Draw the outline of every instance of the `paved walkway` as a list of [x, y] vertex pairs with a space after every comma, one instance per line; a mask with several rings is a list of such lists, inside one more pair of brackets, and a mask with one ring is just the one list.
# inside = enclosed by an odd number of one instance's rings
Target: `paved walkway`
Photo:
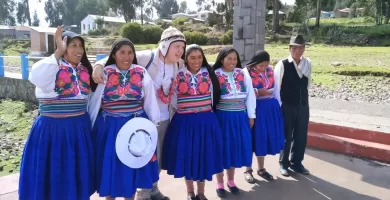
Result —
[[[230, 193], [226, 199], [249, 200], [344, 200], [382, 200], [389, 199], [390, 195], [390, 166], [372, 161], [365, 161], [360, 159], [310, 149], [306, 151], [305, 166], [311, 171], [312, 175], [306, 176], [295, 174], [291, 177], [286, 178], [281, 176], [278, 171], [277, 156], [270, 156], [266, 158], [266, 166], [269, 172], [277, 177], [274, 182], [267, 182], [259, 179], [257, 183], [253, 185], [246, 183], [243, 177], [243, 169], [237, 170], [236, 183], [242, 190], [242, 194], [238, 197], [234, 197]], [[163, 171], [160, 182], [160, 189], [173, 200], [184, 200], [186, 197], [186, 190], [182, 179], [175, 179], [171, 176], [166, 175]], [[18, 200], [17, 191], [18, 175], [12, 175], [0, 178], [0, 200]], [[216, 196], [215, 189], [215, 181], [206, 183], [206, 196], [211, 200], [220, 199]], [[91, 200], [105, 199], [94, 195]], [[256, 179], [259, 176], [255, 175]]]
[[310, 98], [310, 121], [336, 125], [357, 128], [388, 133], [390, 133], [390, 105], [377, 104], [369, 103], [363, 103], [346, 101], [331, 99]]

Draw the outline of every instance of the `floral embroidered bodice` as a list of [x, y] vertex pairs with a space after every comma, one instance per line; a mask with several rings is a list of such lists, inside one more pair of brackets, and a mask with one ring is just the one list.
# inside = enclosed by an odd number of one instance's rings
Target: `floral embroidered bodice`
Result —
[[212, 92], [210, 91], [211, 85], [211, 80], [209, 76], [209, 74], [206, 68], [202, 68], [197, 74], [193, 74], [187, 70], [183, 70], [179, 71], [176, 77], [177, 85], [177, 93], [179, 96], [182, 95], [191, 95], [189, 96], [200, 95], [209, 94]]
[[54, 91], [58, 94], [58, 98], [84, 98], [89, 95], [90, 91], [90, 76], [88, 72], [87, 68], [86, 68], [80, 64], [73, 68], [64, 58], [59, 61], [59, 69], [56, 75], [55, 86]]
[[261, 88], [269, 89], [273, 89], [274, 87], [274, 73], [273, 69], [269, 66], [268, 66], [265, 71], [266, 72], [259, 73], [252, 70], [249, 70], [249, 73], [251, 77], [253, 86], [256, 89], [263, 89]]
[[247, 90], [248, 86], [247, 87], [248, 82], [249, 81], [245, 80], [245, 76], [243, 70], [239, 68], [235, 68], [232, 72], [226, 72], [221, 68], [220, 68], [215, 71], [220, 85], [221, 91], [221, 99], [225, 99], [246, 98], [248, 94]]
[[115, 64], [104, 67], [104, 73], [106, 77], [107, 83], [106, 81], [106, 86], [104, 90], [103, 97], [104, 100], [109, 100], [113, 101], [118, 100], [131, 100], [142, 99], [144, 95], [143, 94], [143, 81], [144, 77], [145, 69], [139, 66], [133, 64], [129, 69], [125, 71], [121, 71], [117, 68]]

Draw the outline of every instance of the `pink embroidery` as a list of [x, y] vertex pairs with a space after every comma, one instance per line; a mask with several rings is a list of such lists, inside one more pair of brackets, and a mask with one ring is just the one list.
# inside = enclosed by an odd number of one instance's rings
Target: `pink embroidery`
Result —
[[203, 72], [196, 75], [197, 83], [197, 90], [198, 94], [209, 94], [210, 92], [211, 78], [210, 80], [208, 72]]
[[[90, 92], [90, 80], [89, 82], [90, 77], [88, 72], [86, 68], [80, 64], [74, 69], [70, 66], [71, 65], [67, 66], [68, 63], [64, 60], [60, 60], [61, 63], [59, 67], [59, 71], [57, 72], [55, 86], [55, 90], [59, 96], [59, 98], [66, 98], [73, 97], [77, 96], [80, 92], [81, 89], [81, 94], [88, 95]], [[77, 77], [73, 74], [74, 70], [76, 70], [76, 73]]]
[[107, 80], [103, 98], [106, 100], [114, 99], [118, 99], [124, 96], [128, 98], [132, 98], [141, 99], [142, 97], [142, 89], [143, 85], [142, 83], [144, 76], [144, 69], [139, 67], [135, 67], [131, 69], [124, 75], [117, 71], [117, 70], [110, 67], [105, 68], [105, 74], [108, 76]]
[[228, 76], [224, 73], [222, 73], [218, 71], [216, 73], [218, 80], [220, 84], [221, 91], [221, 95], [224, 95], [229, 94], [232, 89], [228, 79]]
[[244, 78], [244, 74], [243, 74], [242, 70], [238, 69], [234, 69], [236, 70], [234, 71], [233, 76], [235, 84], [237, 91], [242, 92], [246, 92], [246, 86]]
[[178, 94], [181, 95], [188, 95], [205, 94], [209, 94], [210, 92], [211, 79], [209, 77], [208, 72], [203, 72], [196, 75], [194, 79], [191, 74], [183, 72], [179, 72], [177, 76], [176, 75], [176, 80], [178, 84]]
[[274, 72], [272, 68], [271, 67], [267, 67], [265, 72], [261, 73], [257, 73], [252, 70], [250, 70], [250, 74], [252, 81], [253, 87], [257, 89], [261, 89], [263, 88], [268, 89], [272, 89], [274, 86]]

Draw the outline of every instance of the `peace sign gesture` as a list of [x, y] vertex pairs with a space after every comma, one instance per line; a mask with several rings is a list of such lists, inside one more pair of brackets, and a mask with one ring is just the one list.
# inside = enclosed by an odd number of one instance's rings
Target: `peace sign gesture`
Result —
[[55, 39], [57, 47], [57, 49], [55, 53], [57, 60], [61, 58], [65, 52], [67, 47], [67, 37], [64, 37], [64, 39], [62, 39], [62, 34], [64, 31], [63, 27], [62, 26], [58, 26], [55, 33]]

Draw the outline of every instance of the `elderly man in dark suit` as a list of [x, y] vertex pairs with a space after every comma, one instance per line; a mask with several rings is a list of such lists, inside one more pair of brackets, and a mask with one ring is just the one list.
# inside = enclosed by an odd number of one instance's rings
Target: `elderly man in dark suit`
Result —
[[[307, 44], [302, 35], [295, 35], [297, 36], [292, 36], [289, 45], [290, 55], [286, 58], [278, 62], [275, 68], [274, 74], [275, 78], [275, 96], [278, 100], [280, 104], [284, 119], [284, 124], [285, 146], [280, 155], [280, 173], [284, 176], [289, 176], [288, 168], [302, 174], [309, 174], [309, 171], [304, 167], [302, 163], [304, 156], [307, 140], [309, 117], [309, 104], [308, 91], [311, 80], [311, 61], [307, 58], [303, 56]], [[290, 153], [291, 151], [291, 159], [289, 159]]]

